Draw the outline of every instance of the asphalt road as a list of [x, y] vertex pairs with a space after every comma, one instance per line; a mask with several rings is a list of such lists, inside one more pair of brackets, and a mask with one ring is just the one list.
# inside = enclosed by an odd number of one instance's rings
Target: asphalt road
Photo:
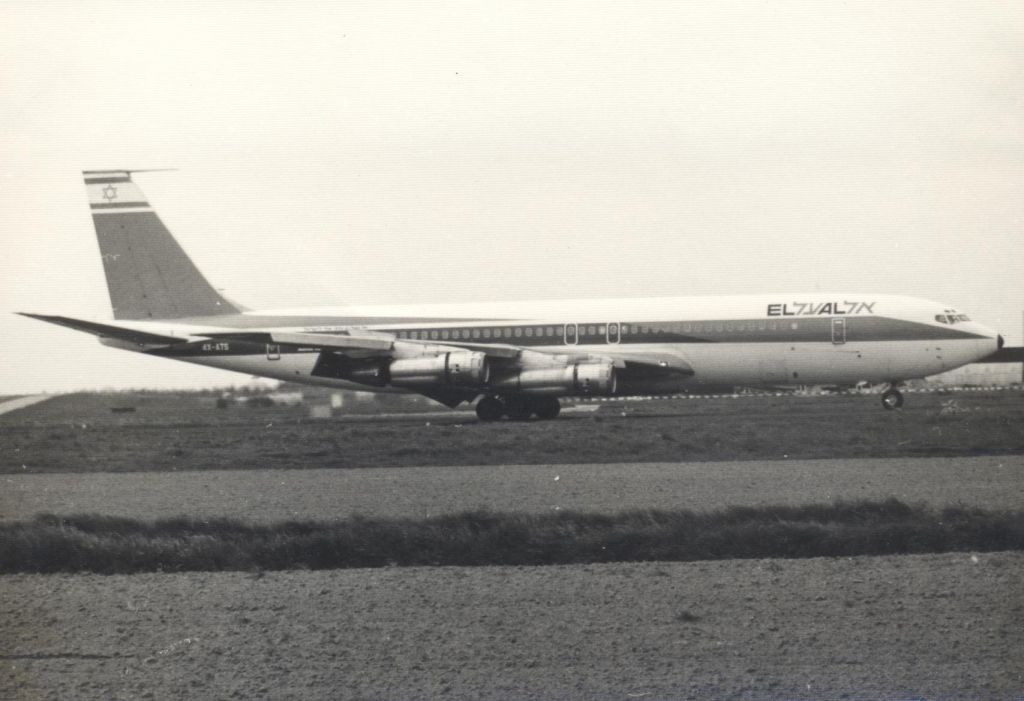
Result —
[[497, 511], [536, 513], [557, 509], [605, 512], [644, 508], [709, 510], [734, 505], [807, 504], [841, 500], [894, 498], [938, 506], [961, 504], [1000, 509], [1024, 509], [1024, 455], [975, 457], [756, 461], [687, 463], [636, 463], [382, 468], [338, 470], [239, 470], [198, 472], [11, 474], [0, 477], [0, 520], [24, 520], [38, 513], [92, 513], [146, 519], [179, 516], [237, 518], [260, 523], [292, 519], [335, 519], [354, 515], [418, 518], [481, 508]]

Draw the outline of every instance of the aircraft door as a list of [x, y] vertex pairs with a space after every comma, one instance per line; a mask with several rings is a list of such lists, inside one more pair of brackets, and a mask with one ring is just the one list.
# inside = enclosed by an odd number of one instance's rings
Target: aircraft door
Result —
[[578, 344], [578, 329], [577, 324], [573, 323], [565, 324], [563, 330], [564, 341], [566, 345], [574, 345]]
[[831, 335], [833, 344], [837, 345], [846, 343], [846, 319], [842, 317], [834, 317], [831, 321]]
[[608, 343], [612, 344], [616, 344], [620, 342], [620, 325], [616, 322], [612, 322], [607, 325], [607, 334], [606, 338]]
[[280, 360], [280, 346], [277, 344], [266, 344], [266, 356], [268, 360]]

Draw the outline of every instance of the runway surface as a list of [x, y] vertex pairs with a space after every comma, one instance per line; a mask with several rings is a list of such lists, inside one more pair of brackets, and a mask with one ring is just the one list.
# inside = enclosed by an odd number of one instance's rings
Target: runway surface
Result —
[[148, 519], [177, 516], [237, 518], [255, 522], [271, 522], [291, 519], [335, 519], [354, 515], [418, 518], [482, 508], [497, 511], [535, 513], [559, 509], [605, 512], [647, 508], [708, 510], [735, 505], [802, 504], [840, 500], [897, 498], [909, 503], [924, 502], [932, 505], [963, 504], [995, 509], [1024, 509], [1024, 455], [963, 458], [925, 458], [556, 465], [527, 465], [352, 469], [195, 471], [147, 473], [31, 474], [2, 476], [0, 520], [23, 520], [39, 513], [90, 513]]
[[4, 414], [34, 405], [50, 399], [57, 395], [31, 395], [0, 402], [0, 414]]

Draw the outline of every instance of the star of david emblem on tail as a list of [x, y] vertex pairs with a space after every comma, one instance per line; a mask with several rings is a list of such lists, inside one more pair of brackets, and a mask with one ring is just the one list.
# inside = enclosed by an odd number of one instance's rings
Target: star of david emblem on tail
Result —
[[111, 201], [117, 198], [117, 188], [112, 185], [107, 185], [102, 191], [104, 200]]

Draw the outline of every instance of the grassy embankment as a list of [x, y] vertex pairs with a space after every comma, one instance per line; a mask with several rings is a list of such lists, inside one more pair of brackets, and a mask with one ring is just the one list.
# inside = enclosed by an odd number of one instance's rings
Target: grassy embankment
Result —
[[228, 519], [200, 520], [181, 518], [151, 522], [91, 515], [60, 517], [44, 514], [31, 521], [0, 525], [0, 573], [199, 571], [310, 569], [398, 566], [540, 565], [643, 561], [680, 561], [744, 558], [792, 558], [974, 551], [1024, 550], [1024, 512], [952, 507], [941, 510], [891, 499], [789, 507], [732, 508], [708, 513], [684, 511], [636, 511], [610, 515], [569, 512], [535, 515], [471, 512], [422, 520], [353, 518], [332, 522], [287, 522], [262, 527]]

